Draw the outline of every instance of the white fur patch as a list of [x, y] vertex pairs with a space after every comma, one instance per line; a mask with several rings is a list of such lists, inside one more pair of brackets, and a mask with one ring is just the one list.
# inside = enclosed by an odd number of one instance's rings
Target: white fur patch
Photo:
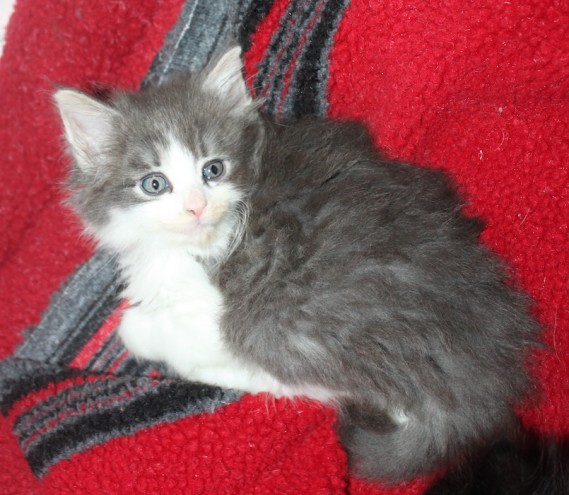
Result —
[[[202, 167], [210, 157], [200, 158], [196, 157], [176, 140], [171, 138], [168, 148], [162, 151], [160, 158], [162, 165], [153, 172], [164, 174], [173, 190], [159, 196], [149, 196], [139, 187], [135, 185], [135, 191], [145, 202], [127, 209], [118, 209], [111, 212], [111, 219], [107, 226], [97, 232], [96, 235], [101, 244], [106, 245], [122, 253], [126, 249], [138, 248], [142, 244], [148, 244], [184, 247], [188, 253], [205, 258], [219, 258], [226, 252], [234, 237], [237, 220], [231, 209], [241, 200], [242, 195], [235, 186], [227, 182], [205, 184], [202, 178]], [[189, 213], [187, 207], [192, 195], [198, 195], [205, 200], [206, 206], [199, 218]], [[230, 162], [226, 161], [224, 166], [231, 167]]]
[[400, 409], [395, 409], [391, 411], [391, 417], [399, 426], [403, 426], [407, 425], [410, 421], [411, 418], [410, 418], [404, 410]]

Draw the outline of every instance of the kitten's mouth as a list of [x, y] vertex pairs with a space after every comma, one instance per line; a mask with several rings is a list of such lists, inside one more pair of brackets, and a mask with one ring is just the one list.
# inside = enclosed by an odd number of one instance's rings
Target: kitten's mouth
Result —
[[186, 217], [179, 217], [170, 223], [170, 228], [173, 232], [186, 238], [198, 237], [202, 237], [207, 234], [213, 232], [217, 225], [215, 221], [194, 218], [190, 218]]
[[211, 228], [211, 225], [207, 223], [198, 221], [194, 221], [189, 223], [185, 225], [184, 231], [191, 234], [200, 232], [209, 228]]
[[206, 245], [206, 244], [214, 241], [218, 234], [219, 222], [215, 221], [210, 218], [204, 219], [190, 218], [186, 217], [179, 217], [177, 222], [173, 222], [171, 225], [171, 229], [178, 239], [178, 242], [196, 245]]
[[189, 225], [188, 229], [186, 231], [190, 238], [194, 239], [200, 242], [206, 242], [210, 240], [214, 234], [215, 228], [215, 224], [211, 222], [199, 221], [200, 220]]

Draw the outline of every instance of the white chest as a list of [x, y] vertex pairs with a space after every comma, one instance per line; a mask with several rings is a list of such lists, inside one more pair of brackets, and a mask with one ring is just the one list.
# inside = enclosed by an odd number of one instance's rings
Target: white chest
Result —
[[280, 395], [288, 395], [276, 379], [259, 368], [239, 359], [229, 351], [222, 338], [219, 325], [223, 302], [220, 292], [210, 281], [208, 275], [200, 264], [189, 256], [174, 256], [170, 254], [142, 264], [136, 263], [136, 272], [127, 265], [123, 268], [130, 282], [124, 295], [135, 304], [125, 311], [119, 330], [119, 334], [128, 350], [137, 357], [164, 362], [186, 379], [255, 393], [264, 391]]
[[144, 358], [165, 361], [174, 367], [177, 371], [186, 375], [194, 368], [221, 364], [229, 359], [229, 353], [225, 350], [219, 330], [219, 320], [222, 307], [222, 297], [219, 291], [210, 281], [203, 267], [191, 257], [182, 253], [170, 253], [148, 258], [145, 262], [123, 267], [129, 283], [124, 295], [135, 304], [126, 311], [119, 332], [126, 345], [134, 354]]
[[164, 362], [182, 377], [190, 380], [253, 393], [268, 392], [276, 396], [307, 396], [323, 401], [333, 400], [337, 393], [316, 386], [304, 385], [284, 385], [272, 375], [251, 362], [235, 357], [227, 347], [221, 334], [219, 323], [224, 301], [219, 290], [211, 283], [205, 269], [189, 255], [163, 255], [143, 264], [139, 260], [131, 266], [136, 266], [136, 272], [126, 264], [124, 271], [130, 283], [124, 294], [135, 304], [125, 311], [119, 330], [119, 334], [128, 350], [137, 357]]

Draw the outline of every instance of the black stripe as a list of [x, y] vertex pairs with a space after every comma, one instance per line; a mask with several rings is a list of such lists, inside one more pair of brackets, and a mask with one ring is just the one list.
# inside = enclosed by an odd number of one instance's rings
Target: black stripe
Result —
[[[281, 18], [279, 27], [273, 35], [266, 52], [259, 64], [259, 69], [254, 82], [254, 87], [257, 96], [263, 93], [264, 87], [269, 86], [266, 98], [266, 108], [268, 112], [274, 115], [275, 97], [278, 101], [283, 80], [283, 76], [292, 58], [292, 54], [296, 48], [303, 31], [306, 19], [310, 17], [313, 9], [309, 8], [303, 10], [298, 8], [303, 6], [304, 0], [295, 0], [289, 4], [287, 9]], [[286, 37], [288, 35], [292, 19], [296, 20], [296, 26], [292, 32], [292, 39], [287, 41]], [[284, 53], [279, 60], [276, 59], [278, 52], [284, 49]], [[274, 69], [279, 69], [274, 72], [275, 75], [271, 78], [270, 74]], [[319, 0], [309, 0], [313, 3]]]
[[287, 73], [292, 62], [294, 53], [297, 49], [304, 30], [304, 24], [309, 19], [302, 19], [303, 23], [303, 27], [299, 30], [295, 30], [292, 42], [285, 47], [284, 53], [280, 60], [268, 63], [270, 69], [274, 64], [278, 64], [278, 70], [275, 71], [273, 78], [269, 80], [270, 88], [266, 96], [265, 105], [266, 110], [274, 117], [278, 117], [277, 109], [283, 97], [283, 92]]
[[[22, 442], [54, 419], [58, 420], [62, 410], [59, 404], [64, 403], [66, 409], [80, 411], [82, 405], [87, 405], [91, 400], [101, 401], [118, 396], [127, 389], [130, 393], [137, 387], [152, 385], [153, 379], [145, 378], [119, 378], [104, 376], [99, 380], [86, 382], [71, 386], [45, 399], [26, 411], [17, 418], [13, 425], [13, 429]], [[110, 403], [105, 408], [114, 408], [115, 404], [133, 401], [134, 397], [126, 397], [122, 399], [117, 399], [114, 404]], [[67, 420], [63, 417], [62, 422]], [[54, 424], [53, 428], [58, 427]]]
[[336, 29], [347, 4], [347, 0], [329, 0], [323, 11], [320, 19], [317, 23], [305, 49], [298, 61], [290, 91], [292, 98], [292, 109], [287, 117], [295, 119], [304, 115], [313, 115], [324, 117], [326, 106], [326, 94], [322, 93], [322, 85], [326, 86], [326, 82], [321, 80], [323, 68], [327, 69], [325, 75], [327, 81], [329, 74], [329, 69], [327, 61]]
[[130, 355], [119, 365], [114, 374], [121, 375], [146, 376], [150, 376], [152, 373], [157, 372], [162, 376], [168, 376], [165, 367], [161, 363], [148, 361], [136, 358]]
[[50, 384], [63, 381], [73, 377], [88, 376], [84, 371], [71, 368], [54, 368], [50, 371], [47, 367], [39, 367], [35, 372], [22, 374], [17, 380], [12, 380], [6, 381], [2, 384], [3, 388], [0, 398], [0, 410], [3, 415], [7, 415], [12, 406], [18, 401], [30, 393], [46, 388]]
[[[349, 0], [312, 0], [308, 6], [299, 0], [292, 3], [284, 16], [278, 31], [275, 33], [265, 56], [259, 65], [259, 70], [254, 85], [257, 95], [265, 93], [265, 108], [268, 113], [279, 119], [289, 120], [307, 114], [324, 116], [327, 107], [326, 94], [326, 84], [328, 76], [327, 56], [340, 18]], [[294, 65], [287, 94], [283, 94], [285, 82], [285, 75], [294, 61]], [[306, 40], [295, 63], [293, 57], [304, 35]], [[296, 23], [291, 38], [287, 40], [290, 19], [295, 19]], [[316, 15], [316, 7], [322, 3], [322, 10]], [[276, 55], [281, 50], [285, 51], [278, 61]], [[309, 31], [306, 26], [314, 20], [314, 25]], [[270, 73], [275, 67], [279, 67], [272, 77]], [[323, 76], [325, 81], [320, 80]]]
[[252, 46], [251, 36], [256, 30], [260, 22], [266, 17], [273, 5], [275, 0], [252, 0], [245, 6], [246, 0], [241, 0], [239, 5], [241, 23], [238, 32], [238, 41], [244, 52], [248, 50]]
[[197, 384], [174, 382], [154, 390], [149, 394], [134, 401], [123, 408], [105, 411], [80, 417], [78, 421], [66, 425], [62, 428], [47, 434], [29, 450], [26, 456], [33, 472], [38, 476], [44, 474], [48, 467], [59, 460], [70, 457], [74, 453], [88, 446], [98, 444], [117, 436], [134, 433], [143, 428], [161, 421], [173, 421], [187, 414], [197, 414], [211, 408], [213, 402], [220, 406], [225, 398], [221, 389]]

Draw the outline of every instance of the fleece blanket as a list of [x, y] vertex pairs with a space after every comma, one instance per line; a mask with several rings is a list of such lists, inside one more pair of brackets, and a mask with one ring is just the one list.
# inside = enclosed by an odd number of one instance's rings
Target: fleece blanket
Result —
[[374, 0], [240, 0], [160, 0], [45, 0], [40, 7], [31, 0], [19, 0], [10, 24], [0, 70], [2, 170], [0, 268], [0, 494], [159, 493], [422, 494], [430, 477], [392, 488], [350, 477], [345, 455], [335, 435], [335, 412], [312, 402], [271, 399], [176, 380], [157, 364], [133, 361], [114, 334], [121, 313], [120, 282], [112, 258], [81, 237], [78, 223], [61, 204], [66, 161], [61, 151], [60, 126], [49, 97], [56, 86], [67, 85], [88, 90], [158, 84], [173, 71], [199, 69], [232, 34], [245, 49], [245, 69], [252, 93], [265, 99], [265, 109], [280, 120], [307, 114], [365, 120], [378, 144], [389, 156], [448, 170], [468, 200], [467, 212], [481, 216], [486, 222], [482, 240], [512, 266], [511, 277], [535, 298], [535, 315], [543, 325], [545, 348], [538, 353], [532, 370], [541, 386], [533, 401], [519, 405], [519, 415], [528, 427], [561, 436], [569, 433], [569, 309], [569, 186], [569, 6], [563, 1], [470, 2]]

